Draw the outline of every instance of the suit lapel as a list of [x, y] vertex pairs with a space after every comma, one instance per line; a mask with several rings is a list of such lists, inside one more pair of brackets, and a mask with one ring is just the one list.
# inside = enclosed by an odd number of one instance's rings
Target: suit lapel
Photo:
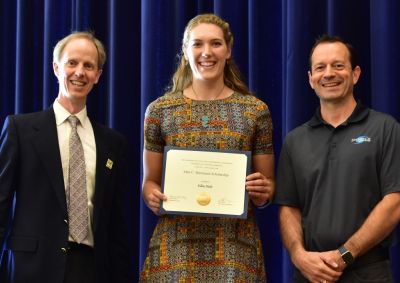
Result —
[[32, 141], [38, 153], [43, 165], [55, 191], [59, 203], [62, 209], [67, 213], [66, 199], [65, 194], [65, 188], [58, 140], [56, 124], [53, 108], [52, 107], [42, 112], [41, 112], [37, 120], [32, 123], [35, 134]]

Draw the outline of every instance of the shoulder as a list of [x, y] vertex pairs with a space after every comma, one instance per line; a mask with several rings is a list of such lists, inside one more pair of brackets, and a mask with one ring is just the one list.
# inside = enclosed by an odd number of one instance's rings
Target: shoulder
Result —
[[18, 122], [25, 122], [35, 120], [42, 118], [45, 118], [49, 116], [53, 116], [54, 118], [54, 112], [52, 107], [49, 108], [45, 110], [34, 112], [18, 114], [15, 114], [7, 116], [8, 119]]
[[383, 136], [387, 136], [389, 134], [395, 134], [395, 136], [399, 136], [400, 134], [400, 125], [396, 119], [392, 116], [386, 113], [381, 112], [371, 109], [367, 109], [367, 113], [364, 119], [360, 122], [362, 123], [371, 130], [378, 132], [380, 132]]
[[149, 110], [167, 108], [176, 105], [180, 105], [186, 103], [187, 98], [184, 97], [181, 92], [175, 92], [177, 93], [172, 93], [166, 94], [160, 97], [150, 103], [147, 108]]
[[108, 139], [106, 140], [111, 140], [120, 144], [124, 144], [128, 141], [126, 141], [126, 137], [119, 132], [102, 124], [96, 122], [92, 122], [92, 126], [96, 137], [102, 137]]
[[371, 109], [369, 109], [369, 112], [368, 119], [370, 122], [383, 123], [387, 124], [391, 124], [395, 125], [396, 123], [398, 126], [398, 123], [396, 119], [390, 115], [386, 113], [381, 112]]
[[392, 141], [394, 144], [398, 144], [400, 141], [400, 125], [396, 119], [390, 115], [382, 112], [376, 111], [371, 109], [365, 123], [368, 128], [375, 132], [380, 133], [382, 139], [388, 142]]
[[40, 111], [28, 113], [8, 115], [5, 119], [3, 124], [5, 128], [8, 125], [12, 124], [22, 129], [36, 125], [47, 124], [55, 121], [55, 117], [54, 112], [52, 107], [49, 108], [41, 111]]
[[297, 126], [288, 132], [287, 136], [293, 136], [300, 135], [305, 132], [309, 131], [312, 127], [309, 124], [309, 122], [305, 122]]
[[236, 92], [231, 96], [231, 99], [233, 99], [239, 102], [247, 103], [255, 105], [261, 105], [267, 107], [267, 104], [263, 101], [255, 96], [250, 94], [243, 94]]
[[145, 123], [148, 123], [152, 121], [158, 121], [166, 113], [172, 111], [177, 108], [185, 106], [188, 102], [187, 103], [188, 98], [184, 97], [180, 91], [176, 93], [170, 93], [162, 96], [151, 102], [147, 107], [145, 113]]
[[232, 102], [244, 105], [244, 106], [248, 106], [252, 107], [256, 110], [261, 111], [265, 111], [269, 112], [269, 110], [268, 106], [265, 102], [253, 95], [245, 94], [243, 94], [236, 92], [230, 97], [229, 101]]
[[289, 145], [295, 143], [297, 143], [295, 142], [302, 139], [306, 136], [307, 136], [309, 132], [312, 128], [308, 123], [309, 122], [306, 122], [296, 127], [288, 132], [285, 137], [285, 141], [284, 143], [285, 145]]

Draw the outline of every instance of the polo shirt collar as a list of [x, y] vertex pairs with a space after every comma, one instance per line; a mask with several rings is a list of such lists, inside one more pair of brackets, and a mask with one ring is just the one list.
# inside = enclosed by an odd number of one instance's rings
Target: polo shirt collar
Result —
[[[345, 126], [351, 123], [356, 123], [363, 120], [368, 116], [369, 112], [369, 108], [364, 105], [359, 101], [357, 101], [357, 103], [356, 107], [353, 112], [350, 116], [346, 121], [342, 123], [342, 126]], [[317, 127], [323, 125], [330, 125], [325, 121], [324, 121], [321, 115], [320, 109], [320, 105], [316, 110], [313, 117], [309, 120], [308, 125], [312, 127]]]

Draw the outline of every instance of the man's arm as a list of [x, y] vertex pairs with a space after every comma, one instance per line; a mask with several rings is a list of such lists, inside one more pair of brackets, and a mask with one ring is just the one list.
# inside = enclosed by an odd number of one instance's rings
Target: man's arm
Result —
[[114, 197], [112, 205], [110, 221], [111, 221], [108, 230], [111, 240], [110, 245], [108, 248], [111, 256], [109, 262], [112, 268], [111, 281], [125, 283], [133, 282], [134, 278], [134, 272], [132, 269], [132, 255], [134, 254], [131, 248], [129, 236], [129, 225], [127, 211], [128, 202], [127, 201], [128, 192], [127, 179], [128, 174], [127, 161], [127, 141], [124, 137], [118, 144], [117, 148], [119, 149], [117, 167], [117, 174], [115, 178], [115, 184], [113, 185]]
[[[359, 257], [381, 242], [393, 231], [400, 220], [400, 192], [396, 191], [399, 185], [399, 174], [398, 170], [400, 153], [398, 145], [400, 140], [400, 126], [396, 121], [392, 121], [387, 128], [384, 140], [385, 142], [382, 146], [382, 160], [379, 177], [382, 183], [383, 191], [389, 190], [373, 209], [359, 229], [344, 243], [345, 248], [350, 251], [355, 258]], [[338, 261], [342, 262], [339, 252], [335, 252]]]
[[385, 135], [382, 153], [382, 160], [379, 177], [382, 183], [382, 190], [385, 192], [389, 187], [391, 191], [385, 193], [381, 201], [376, 205], [362, 225], [343, 245], [352, 253], [353, 257], [358, 257], [365, 253], [370, 249], [375, 246], [388, 236], [394, 230], [400, 219], [400, 192], [396, 191], [399, 185], [399, 164], [400, 151], [398, 146], [400, 141], [400, 124], [393, 120], [389, 120]]
[[362, 255], [382, 241], [393, 231], [400, 220], [400, 191], [395, 193], [391, 193], [385, 196], [375, 207], [362, 225], [346, 242], [344, 245], [352, 254], [354, 258]]
[[[364, 254], [385, 239], [395, 228], [400, 219], [400, 192], [396, 193], [392, 193], [387, 195], [378, 203], [359, 229], [344, 243], [345, 248], [350, 251], [354, 258], [356, 258]], [[338, 270], [344, 270], [346, 266], [338, 250], [332, 250], [322, 254], [322, 259], [326, 262], [334, 262], [339, 266]]]
[[286, 206], [280, 206], [279, 213], [280, 230], [283, 243], [290, 255], [293, 263], [307, 279], [313, 282], [324, 282], [325, 279], [329, 282], [334, 282], [338, 280], [342, 273], [341, 271], [335, 270], [337, 266], [333, 262], [331, 266], [326, 264], [321, 257], [321, 253], [315, 252], [309, 252], [305, 250], [304, 246], [302, 224], [301, 225], [302, 220], [301, 211], [297, 208]]
[[14, 189], [15, 172], [16, 168], [18, 151], [17, 146], [17, 136], [14, 122], [11, 117], [7, 117], [4, 123], [4, 126], [0, 136], [0, 257], [2, 253], [2, 250], [10, 219], [10, 211], [12, 204], [15, 187]]

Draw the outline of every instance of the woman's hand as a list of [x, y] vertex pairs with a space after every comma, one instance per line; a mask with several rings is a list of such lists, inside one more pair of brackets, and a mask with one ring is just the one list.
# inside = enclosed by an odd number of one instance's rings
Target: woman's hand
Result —
[[166, 201], [167, 199], [166, 195], [162, 193], [161, 194], [160, 187], [155, 184], [148, 184], [149, 188], [143, 191], [143, 197], [148, 207], [157, 215], [159, 215], [161, 200]]
[[262, 174], [258, 172], [251, 174], [246, 177], [246, 190], [248, 191], [250, 199], [251, 199], [255, 206], [261, 206], [270, 201], [271, 201], [275, 190], [275, 184], [273, 179], [269, 179]]
[[160, 188], [162, 172], [163, 157], [163, 153], [153, 152], [148, 150], [144, 150], [143, 155], [143, 182], [142, 195], [145, 202], [150, 209], [157, 215], [159, 215], [160, 206], [161, 200], [166, 200], [167, 198], [161, 191], [161, 186]]
[[246, 177], [246, 188], [249, 193], [249, 196], [255, 206], [262, 206], [273, 199], [274, 194], [275, 190], [274, 173], [274, 154], [262, 154], [260, 155], [253, 155], [253, 168], [255, 172], [251, 174]]

